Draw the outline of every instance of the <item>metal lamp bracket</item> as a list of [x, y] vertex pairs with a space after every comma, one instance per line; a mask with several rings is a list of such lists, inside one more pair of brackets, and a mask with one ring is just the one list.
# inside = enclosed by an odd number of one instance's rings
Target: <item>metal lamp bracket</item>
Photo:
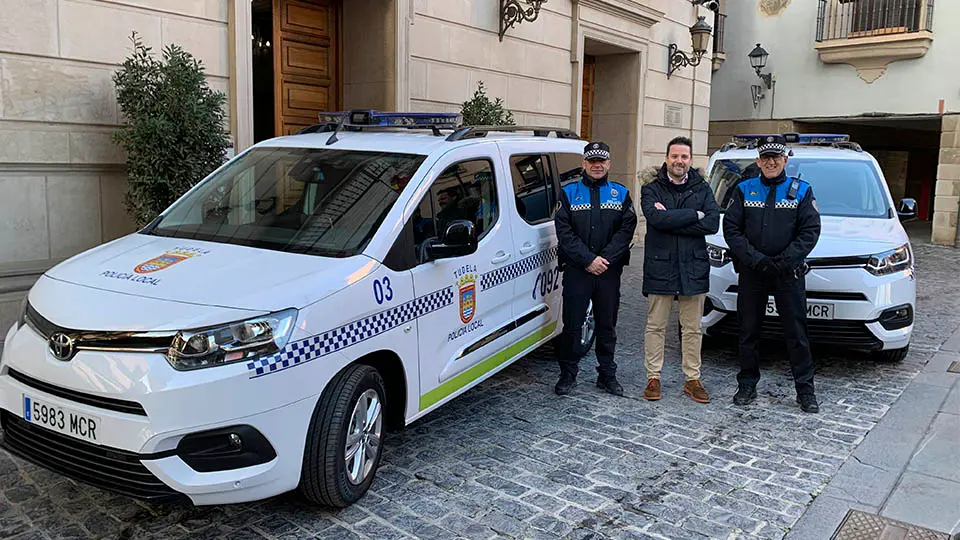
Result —
[[500, 10], [499, 39], [502, 43], [506, 30], [525, 21], [530, 22], [535, 21], [538, 17], [541, 7], [547, 0], [524, 0], [529, 7], [525, 7], [519, 0], [500, 0]]
[[671, 43], [668, 47], [668, 54], [669, 62], [667, 74], [668, 80], [672, 73], [685, 66], [695, 66], [699, 65], [704, 54], [694, 51], [692, 57], [681, 51], [676, 43]]

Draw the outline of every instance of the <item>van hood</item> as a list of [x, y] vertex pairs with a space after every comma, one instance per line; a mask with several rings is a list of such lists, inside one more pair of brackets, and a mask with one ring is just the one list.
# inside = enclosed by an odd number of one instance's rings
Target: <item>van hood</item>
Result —
[[[821, 221], [821, 235], [809, 258], [820, 258], [871, 255], [899, 247], [909, 242], [908, 236], [897, 219], [881, 219], [822, 216]], [[728, 247], [722, 235], [722, 221], [721, 224], [721, 233], [707, 237], [708, 242], [724, 247]]]
[[276, 311], [292, 307], [301, 308], [329, 296], [373, 271], [380, 263], [364, 255], [340, 259], [288, 253], [249, 247], [192, 240], [151, 236], [137, 233], [82, 253], [49, 270], [46, 275], [60, 281], [107, 291], [161, 300], [255, 311]]

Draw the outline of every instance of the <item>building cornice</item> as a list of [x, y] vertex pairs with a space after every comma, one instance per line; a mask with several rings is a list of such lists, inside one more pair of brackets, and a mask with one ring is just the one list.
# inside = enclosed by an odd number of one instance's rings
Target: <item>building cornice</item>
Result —
[[580, 4], [641, 25], [648, 28], [661, 21], [666, 13], [643, 4], [635, 0], [578, 0]]
[[821, 61], [830, 64], [844, 63], [854, 67], [861, 79], [868, 83], [872, 83], [884, 74], [889, 64], [898, 61], [919, 58], [925, 55], [933, 42], [933, 33], [926, 31], [919, 32], [823, 41], [815, 46]]

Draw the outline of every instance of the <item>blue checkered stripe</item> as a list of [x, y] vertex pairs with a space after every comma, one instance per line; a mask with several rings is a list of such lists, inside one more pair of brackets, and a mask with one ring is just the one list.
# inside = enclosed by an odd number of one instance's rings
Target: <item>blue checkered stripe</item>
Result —
[[352, 322], [338, 328], [289, 344], [280, 352], [272, 356], [254, 361], [247, 364], [253, 378], [284, 370], [322, 357], [375, 337], [400, 325], [452, 304], [455, 296], [451, 286], [395, 307]]
[[558, 255], [558, 247], [554, 247], [547, 250], [537, 253], [510, 265], [487, 272], [480, 277], [480, 290], [483, 291], [490, 289], [513, 280], [525, 274], [538, 269], [556, 260]]

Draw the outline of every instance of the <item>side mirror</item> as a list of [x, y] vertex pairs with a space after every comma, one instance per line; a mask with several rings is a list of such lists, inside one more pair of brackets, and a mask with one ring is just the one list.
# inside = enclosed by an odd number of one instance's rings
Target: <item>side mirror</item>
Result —
[[917, 204], [914, 198], [905, 198], [901, 200], [900, 207], [898, 211], [898, 215], [901, 222], [909, 222], [917, 219]]
[[478, 243], [476, 228], [472, 222], [464, 220], [459, 220], [451, 223], [447, 228], [439, 242], [430, 244], [428, 248], [429, 259], [433, 260], [458, 257], [468, 255], [477, 251]]

